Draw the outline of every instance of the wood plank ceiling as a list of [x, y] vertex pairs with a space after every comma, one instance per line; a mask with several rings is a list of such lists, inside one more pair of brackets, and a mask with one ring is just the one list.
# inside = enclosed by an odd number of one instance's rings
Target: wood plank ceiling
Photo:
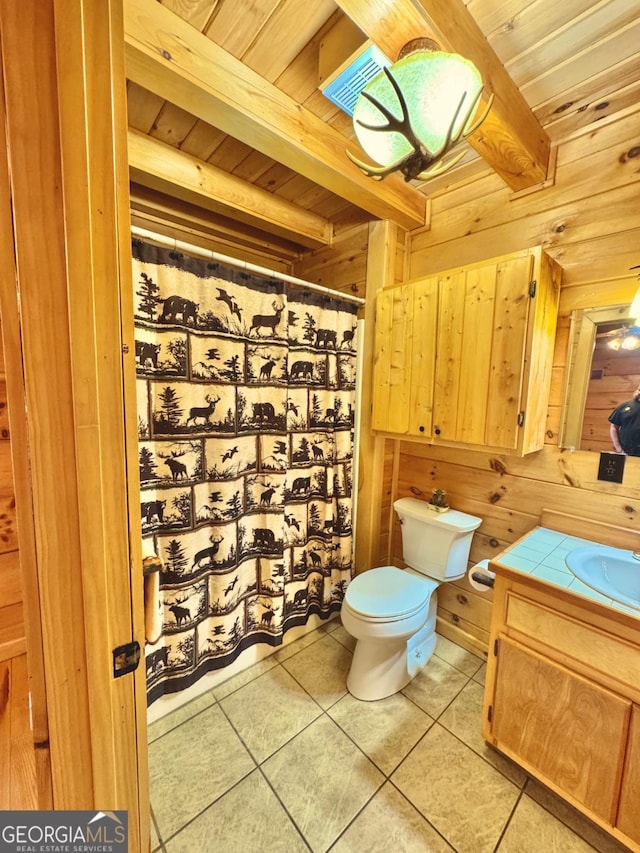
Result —
[[[640, 5], [638, 0], [404, 0], [166, 0], [125, 0], [129, 121], [134, 205], [141, 211], [173, 208], [173, 217], [194, 224], [202, 208], [219, 229], [238, 239], [238, 221], [247, 244], [262, 241], [272, 254], [287, 258], [329, 242], [334, 230], [374, 218], [391, 218], [408, 228], [419, 226], [425, 217], [426, 200], [494, 168], [514, 191], [539, 183], [545, 178], [549, 148], [633, 108], [640, 99]], [[349, 117], [323, 96], [317, 85], [368, 36], [391, 55], [405, 40], [419, 34], [434, 34], [439, 42], [474, 59], [497, 100], [490, 117], [456, 170], [432, 181], [404, 183], [397, 174], [378, 184], [366, 178], [344, 156], [345, 147], [360, 155]]]

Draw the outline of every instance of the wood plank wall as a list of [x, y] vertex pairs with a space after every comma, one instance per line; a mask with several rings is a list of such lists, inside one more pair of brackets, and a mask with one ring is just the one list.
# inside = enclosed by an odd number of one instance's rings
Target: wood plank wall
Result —
[[8, 416], [5, 369], [1, 349], [0, 351], [0, 661], [15, 657], [26, 652], [26, 645], [23, 610], [23, 602], [15, 511], [15, 502]]
[[[413, 494], [429, 496], [433, 487], [446, 488], [454, 507], [479, 516], [484, 520], [475, 535], [470, 556], [473, 562], [494, 556], [538, 523], [544, 507], [639, 530], [640, 543], [640, 459], [627, 458], [622, 485], [597, 481], [598, 453], [558, 449], [558, 436], [566, 369], [571, 310], [629, 303], [639, 283], [629, 268], [640, 262], [640, 171], [634, 161], [640, 142], [638, 111], [591, 133], [569, 140], [559, 147], [554, 187], [515, 198], [493, 175], [485, 175], [469, 186], [433, 199], [431, 230], [413, 233], [409, 264], [411, 277], [541, 243], [564, 268], [545, 449], [523, 458], [429, 447], [407, 442], [397, 442], [397, 473], [390, 485], [393, 498]], [[474, 651], [487, 652], [492, 593], [475, 593], [465, 580], [439, 589], [438, 629]], [[400, 560], [401, 548], [398, 524], [393, 522], [392, 557]]]
[[36, 780], [34, 743], [30, 720], [26, 643], [20, 563], [16, 526], [15, 501], [3, 351], [0, 346], [0, 810], [15, 809], [36, 809], [38, 805]]
[[[640, 144], [639, 115], [638, 110], [614, 122], [603, 123], [597, 131], [570, 139], [559, 147], [554, 186], [535, 192], [514, 196], [494, 174], [485, 172], [469, 185], [449, 187], [447, 192], [432, 199], [430, 228], [414, 231], [404, 263], [398, 258], [396, 282], [542, 244], [563, 267], [563, 283], [553, 368], [553, 384], [547, 416], [546, 447], [540, 452], [521, 458], [477, 452], [434, 448], [422, 443], [387, 439], [382, 475], [384, 484], [379, 534], [379, 565], [391, 561], [402, 566], [399, 526], [391, 505], [396, 498], [411, 495], [428, 498], [433, 487], [445, 488], [454, 507], [484, 519], [474, 538], [470, 556], [472, 562], [493, 557], [539, 523], [544, 507], [631, 528], [640, 530], [640, 459], [627, 458], [623, 485], [597, 481], [599, 456], [592, 452], [560, 450], [557, 443], [564, 387], [571, 311], [630, 302], [639, 283], [629, 268], [640, 262], [640, 172], [636, 161]], [[479, 654], [487, 654], [492, 593], [476, 593], [464, 579], [439, 590], [438, 631]], [[312, 253], [294, 268], [296, 275], [363, 295], [366, 231], [357, 228], [337, 236], [332, 248]]]
[[631, 399], [640, 382], [640, 350], [613, 350], [607, 346], [607, 338], [597, 336], [591, 363], [592, 372], [596, 373], [589, 382], [586, 399], [580, 448], [585, 450], [610, 452], [612, 448], [608, 418], [614, 408], [623, 402]]

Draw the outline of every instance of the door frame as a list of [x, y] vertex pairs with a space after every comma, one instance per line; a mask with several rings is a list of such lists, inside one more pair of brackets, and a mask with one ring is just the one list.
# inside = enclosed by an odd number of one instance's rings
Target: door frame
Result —
[[137, 640], [144, 660], [143, 596], [134, 384], [131, 267], [123, 19], [122, 0], [0, 0], [0, 20], [6, 148], [0, 151], [0, 241], [6, 258], [15, 258], [14, 276], [6, 269], [1, 280], [3, 329], [12, 344], [13, 363], [6, 369], [12, 431], [18, 440], [16, 496], [27, 627], [27, 653], [32, 694], [36, 755], [42, 755], [39, 800], [42, 808], [128, 810], [130, 851], [149, 850], [149, 804], [146, 734], [145, 666], [115, 679], [113, 648]]

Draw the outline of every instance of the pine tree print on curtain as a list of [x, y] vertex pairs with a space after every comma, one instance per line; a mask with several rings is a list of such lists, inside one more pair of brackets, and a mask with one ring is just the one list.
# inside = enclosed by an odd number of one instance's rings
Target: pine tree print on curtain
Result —
[[160, 641], [146, 650], [148, 701], [187, 688], [207, 672], [230, 665], [247, 648], [259, 643], [278, 646], [289, 628], [305, 624], [312, 614], [324, 619], [338, 611], [352, 573], [353, 436], [356, 374], [356, 308], [350, 302], [179, 254], [134, 240], [133, 251], [142, 530], [163, 562], [161, 577], [163, 628]]

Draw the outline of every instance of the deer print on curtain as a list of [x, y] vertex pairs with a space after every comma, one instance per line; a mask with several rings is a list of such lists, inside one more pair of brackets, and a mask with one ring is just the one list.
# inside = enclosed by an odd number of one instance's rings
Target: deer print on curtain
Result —
[[163, 611], [162, 637], [146, 651], [148, 700], [186, 688], [210, 670], [225, 667], [255, 643], [279, 645], [288, 629], [305, 624], [311, 614], [326, 618], [339, 609], [351, 576], [352, 542], [353, 440], [356, 369], [356, 307], [343, 300], [189, 257], [134, 240], [133, 259], [142, 535], [151, 538], [163, 565], [160, 582]]

